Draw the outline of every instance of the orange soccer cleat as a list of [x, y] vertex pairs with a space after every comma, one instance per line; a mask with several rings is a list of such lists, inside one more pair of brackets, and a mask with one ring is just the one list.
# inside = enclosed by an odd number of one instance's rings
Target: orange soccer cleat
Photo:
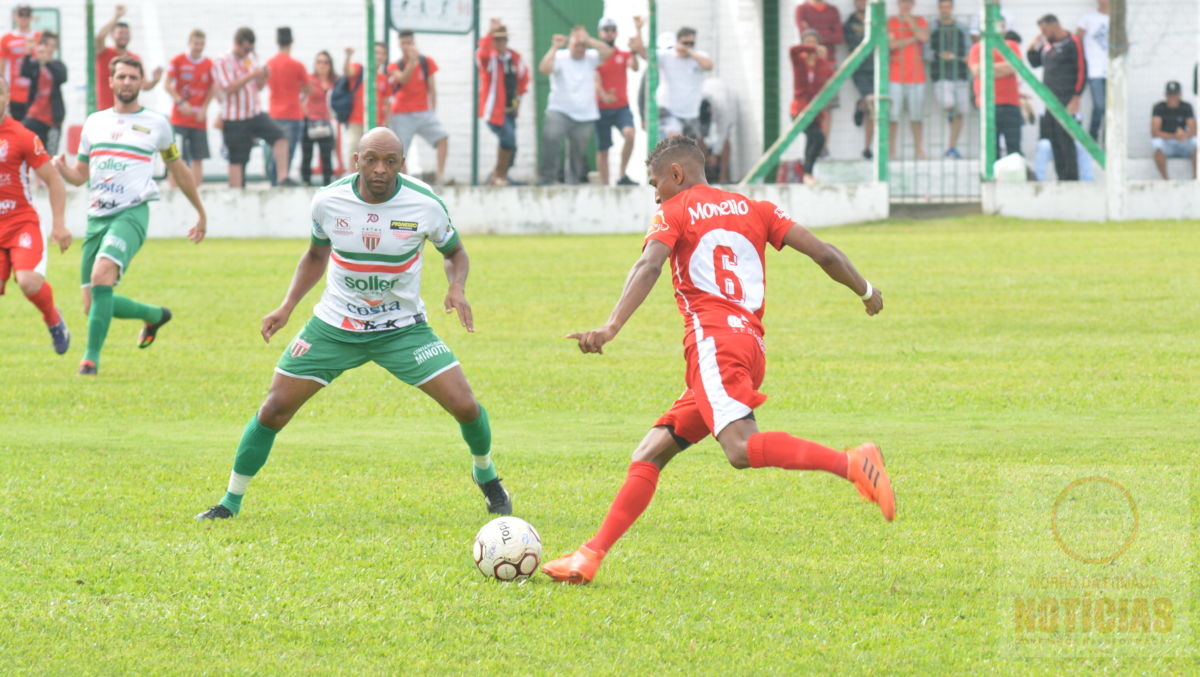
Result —
[[542, 567], [542, 571], [554, 580], [578, 585], [587, 583], [593, 580], [604, 556], [584, 546], [580, 546], [578, 550], [573, 553], [547, 563]]
[[848, 452], [848, 479], [854, 483], [859, 493], [865, 498], [879, 505], [884, 518], [891, 522], [895, 516], [895, 497], [888, 474], [885, 469], [883, 456], [877, 445], [866, 443]]

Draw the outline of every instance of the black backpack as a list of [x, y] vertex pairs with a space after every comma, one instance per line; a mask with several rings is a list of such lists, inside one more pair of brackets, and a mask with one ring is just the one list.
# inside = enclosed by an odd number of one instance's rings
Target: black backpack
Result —
[[342, 76], [337, 79], [330, 95], [330, 107], [333, 111], [339, 123], [347, 124], [349, 120], [354, 103], [354, 99], [362, 83], [363, 75], [360, 68], [360, 72], [352, 84], [347, 76]]
[[[419, 65], [422, 71], [423, 76], [426, 82], [428, 82], [429, 72], [429, 67], [427, 58], [423, 55], [419, 55]], [[404, 87], [403, 85], [393, 84], [391, 90], [392, 94], [394, 94]], [[396, 61], [397, 68], [403, 70], [403, 59]]]

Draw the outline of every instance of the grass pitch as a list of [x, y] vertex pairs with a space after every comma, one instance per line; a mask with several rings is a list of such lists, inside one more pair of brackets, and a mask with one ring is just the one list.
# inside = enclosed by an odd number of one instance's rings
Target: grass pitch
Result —
[[[87, 329], [77, 294], [78, 250], [52, 258], [50, 276], [76, 342], [67, 357], [57, 358], [34, 310], [11, 283], [0, 305], [0, 467], [0, 672], [7, 674], [379, 674], [399, 672], [501, 674], [1084, 672], [1127, 670], [1195, 674], [1197, 587], [1192, 544], [1200, 392], [1199, 227], [1194, 223], [1060, 224], [974, 218], [823, 230], [885, 294], [885, 311], [869, 319], [854, 296], [797, 254], [768, 254], [768, 403], [757, 412], [760, 425], [841, 447], [872, 439], [883, 446], [899, 497], [897, 522], [888, 525], [845, 482], [824, 474], [730, 469], [711, 439], [673, 461], [646, 516], [617, 544], [591, 587], [567, 587], [540, 577], [521, 586], [485, 582], [471, 565], [470, 539], [488, 517], [469, 475], [469, 458], [453, 420], [422, 395], [371, 365], [345, 375], [311, 402], [282, 434], [235, 521], [198, 525], [191, 517], [221, 497], [240, 430], [262, 400], [278, 353], [309, 316], [314, 290], [271, 346], [257, 337], [259, 319], [281, 299], [304, 241], [149, 241], [118, 291], [172, 309], [176, 317], [149, 351], [135, 349], [136, 323], [114, 320], [98, 379], [75, 376]], [[549, 558], [569, 551], [592, 534], [620, 483], [633, 445], [682, 388], [681, 326], [666, 278], [604, 356], [582, 356], [562, 335], [603, 322], [639, 249], [639, 237], [466, 237], [473, 268], [468, 288], [479, 333], [469, 336], [439, 312], [445, 284], [434, 250], [427, 250], [425, 297], [435, 329], [456, 352], [493, 421], [495, 458], [520, 515], [540, 529]], [[1003, 586], [1043, 553], [1031, 543], [1002, 541], [1018, 507], [1053, 500], [1042, 489], [1008, 481], [1006, 468], [1123, 466], [1152, 479], [1184, 478], [1180, 528], [1154, 528], [1156, 485], [1136, 488], [1144, 533], [1119, 563], [1159, 580], [1174, 605], [1176, 648], [1151, 659], [1110, 644], [1042, 660], [1019, 648]]]

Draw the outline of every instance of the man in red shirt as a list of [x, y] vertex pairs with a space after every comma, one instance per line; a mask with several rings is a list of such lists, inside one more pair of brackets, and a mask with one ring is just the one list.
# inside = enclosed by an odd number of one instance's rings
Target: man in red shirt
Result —
[[[352, 61], [354, 47], [346, 47], [343, 71], [352, 88], [357, 90], [346, 126], [343, 148], [345, 166], [352, 172], [356, 171], [353, 156], [364, 133], [366, 89], [362, 85], [363, 64]], [[387, 71], [387, 49], [385, 44], [377, 42], [373, 46], [376, 69], [376, 126], [382, 126], [387, 124], [390, 105], [390, 86]]]
[[627, 71], [638, 71], [638, 57], [634, 52], [645, 51], [640, 34], [645, 19], [637, 15], [634, 19], [638, 34], [630, 40], [631, 51], [623, 51], [616, 47], [617, 25], [615, 20], [607, 17], [600, 20], [598, 37], [613, 48], [613, 54], [596, 69], [600, 80], [597, 98], [600, 118], [596, 121], [597, 165], [601, 185], [608, 185], [609, 179], [608, 153], [612, 145], [611, 129], [615, 127], [619, 130], [624, 140], [621, 152], [620, 174], [616, 185], [637, 185], [625, 174], [634, 147], [635, 127], [628, 100]]
[[889, 95], [891, 99], [889, 152], [894, 158], [898, 124], [903, 111], [907, 110], [917, 159], [925, 159], [923, 140], [923, 121], [926, 92], [923, 45], [928, 43], [930, 34], [927, 21], [912, 14], [915, 0], [899, 0], [899, 14], [889, 18], [887, 26], [889, 37], [890, 58], [889, 73]]
[[54, 56], [58, 49], [58, 35], [51, 31], [45, 31], [38, 39], [38, 44], [31, 53], [22, 58], [21, 76], [30, 83], [28, 93], [29, 105], [10, 104], [10, 114], [15, 111], [22, 111], [19, 116], [23, 124], [37, 135], [51, 156], [56, 152], [65, 114], [65, 107], [60, 87], [67, 81], [67, 67]]
[[17, 25], [17, 29], [0, 37], [0, 60], [3, 60], [4, 66], [0, 71], [10, 84], [10, 101], [14, 109], [9, 113], [17, 120], [23, 119], [24, 104], [28, 104], [30, 80], [20, 74], [22, 58], [30, 52], [40, 37], [40, 33], [31, 30], [32, 8], [28, 5], [18, 5], [14, 11], [14, 20]]
[[51, 335], [55, 353], [62, 354], [68, 350], [70, 336], [61, 313], [55, 306], [51, 286], [45, 280], [47, 254], [37, 212], [29, 202], [28, 170], [32, 169], [48, 188], [53, 220], [51, 236], [63, 252], [71, 245], [72, 238], [64, 224], [65, 188], [39, 138], [31, 131], [7, 114], [9, 93], [7, 80], [0, 74], [0, 295], [4, 294], [7, 282], [14, 270], [17, 284], [26, 296], [40, 311]]
[[178, 54], [170, 62], [164, 87], [174, 101], [170, 120], [177, 138], [181, 141], [182, 158], [191, 170], [195, 185], [200, 186], [203, 181], [202, 161], [210, 157], [207, 135], [207, 107], [215, 95], [212, 60], [202, 55], [206, 44], [206, 35], [201, 29], [194, 29], [189, 35], [187, 52]]
[[508, 31], [499, 18], [491, 18], [489, 32], [479, 40], [476, 58], [480, 75], [479, 114], [498, 138], [498, 148], [496, 164], [489, 183], [494, 186], [510, 185], [508, 171], [512, 165], [517, 148], [516, 122], [521, 98], [528, 89], [530, 78], [529, 70], [518, 52], [508, 48]]
[[[835, 68], [835, 62], [828, 57], [827, 48], [819, 43], [819, 34], [813, 29], [806, 29], [803, 35], [801, 44], [792, 47], [789, 52], [793, 68], [793, 85], [794, 95], [789, 114], [794, 118], [807, 108], [832, 76]], [[827, 110], [821, 110], [816, 120], [805, 129], [806, 145], [804, 160], [804, 182], [815, 183], [813, 176], [815, 165], [826, 142], [822, 123], [828, 116]]]
[[[1013, 68], [1003, 57], [998, 50], [993, 50], [994, 95], [995, 117], [997, 132], [997, 159], [1006, 154], [1021, 153], [1021, 129], [1023, 122], [1021, 111], [1021, 102], [1017, 77]], [[983, 41], [974, 44], [968, 52], [967, 64], [974, 78], [974, 89], [978, 106], [983, 107], [980, 78], [981, 70], [980, 63]], [[1007, 39], [1006, 43], [1015, 54], [1019, 54], [1020, 44]]]
[[[278, 27], [277, 32], [277, 44], [279, 52], [267, 62], [269, 97], [269, 116], [284, 133], [287, 140], [287, 167], [277, 174], [287, 176], [304, 128], [304, 118], [301, 100], [312, 89], [308, 74], [304, 65], [290, 55], [293, 38], [290, 27]], [[273, 158], [268, 155], [268, 176], [276, 176]]]
[[758, 390], [766, 374], [762, 321], [765, 296], [764, 248], [789, 246], [809, 256], [831, 278], [850, 288], [862, 299], [867, 315], [876, 315], [883, 307], [881, 292], [864, 279], [839, 249], [816, 238], [810, 231], [794, 222], [780, 207], [709, 186], [705, 180], [703, 152], [694, 140], [680, 135], [660, 142], [646, 162], [660, 209], [651, 222], [642, 254], [627, 277], [624, 290], [606, 325], [596, 330], [570, 334], [584, 353], [601, 353], [649, 294], [669, 258], [679, 311], [685, 320], [686, 391], [654, 425], [636, 449], [626, 478], [597, 534], [573, 553], [545, 565], [542, 570], [556, 580], [579, 584], [592, 581], [605, 554], [650, 504], [662, 468], [679, 452], [713, 434], [733, 468], [775, 467], [796, 470], [823, 470], [852, 481], [862, 496], [878, 504], [886, 520], [895, 518], [895, 498], [878, 446], [867, 443], [845, 453], [780, 432], [759, 432], [753, 411], [768, 398]]
[[436, 148], [437, 166], [434, 183], [443, 184], [448, 147], [448, 134], [436, 116], [437, 94], [435, 75], [439, 69], [432, 57], [421, 55], [415, 44], [415, 33], [410, 30], [401, 30], [399, 34], [400, 59], [386, 67], [392, 95], [390, 99], [390, 118], [381, 118], [380, 125], [386, 119], [388, 125], [401, 141], [406, 155], [410, 152], [413, 137], [419, 136]]
[[[101, 27], [95, 37], [96, 66], [96, 110], [103, 110], [113, 107], [114, 100], [110, 84], [110, 61], [117, 56], [131, 56], [140, 60], [139, 56], [126, 49], [131, 39], [131, 32], [128, 24], [119, 20], [126, 14], [126, 6], [118, 4], [115, 9], [113, 18]], [[153, 69], [151, 77], [146, 79], [142, 86], [144, 91], [148, 91], [157, 85], [164, 72], [163, 67], [159, 66]], [[106, 43], [109, 34], [113, 36], [114, 47], [108, 47]]]

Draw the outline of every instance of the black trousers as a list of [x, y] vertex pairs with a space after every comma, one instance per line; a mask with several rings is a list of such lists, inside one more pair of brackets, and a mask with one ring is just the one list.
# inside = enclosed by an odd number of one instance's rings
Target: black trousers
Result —
[[333, 164], [332, 155], [334, 144], [334, 140], [332, 136], [319, 139], [311, 139], [308, 135], [308, 121], [305, 119], [305, 128], [301, 139], [302, 161], [300, 169], [303, 182], [307, 184], [311, 182], [312, 171], [313, 149], [314, 144], [318, 147], [322, 166], [323, 181], [322, 185], [328, 185], [332, 182]]
[[819, 120], [810, 124], [805, 130], [806, 142], [804, 161], [804, 169], [806, 174], [812, 174], [816, 163], [825, 144], [825, 136], [820, 127]]
[[1023, 121], [1020, 107], [1015, 105], [996, 105], [995, 117], [997, 130], [997, 158], [1003, 157], [1000, 147], [1002, 138], [1007, 153], [1021, 153], [1021, 130]]
[[1061, 125], [1056, 118], [1049, 114], [1044, 114], [1041, 123], [1042, 136], [1050, 141], [1052, 148], [1057, 179], [1061, 181], [1077, 181], [1079, 177], [1076, 152], [1074, 139], [1066, 128]]

